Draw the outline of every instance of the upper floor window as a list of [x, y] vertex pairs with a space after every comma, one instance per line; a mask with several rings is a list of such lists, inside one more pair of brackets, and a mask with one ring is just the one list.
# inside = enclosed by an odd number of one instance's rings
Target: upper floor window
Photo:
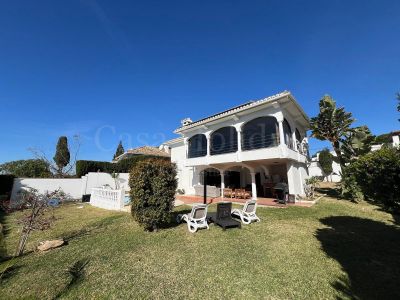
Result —
[[188, 141], [188, 158], [192, 158], [206, 156], [207, 154], [207, 140], [205, 135], [203, 134], [198, 134], [191, 137]]
[[252, 120], [243, 125], [242, 132], [242, 150], [248, 150], [264, 148], [277, 146], [279, 143], [278, 139], [279, 133], [278, 124], [276, 118], [269, 116], [265, 117], [260, 117]]
[[285, 119], [284, 118], [283, 125], [284, 136], [285, 144], [291, 149], [293, 149], [293, 145], [292, 132], [291, 128], [287, 120]]
[[237, 136], [237, 132], [235, 128], [231, 126], [225, 127], [219, 129], [215, 131], [211, 134], [211, 143], [210, 154], [213, 155], [228, 153], [236, 152], [238, 148]]

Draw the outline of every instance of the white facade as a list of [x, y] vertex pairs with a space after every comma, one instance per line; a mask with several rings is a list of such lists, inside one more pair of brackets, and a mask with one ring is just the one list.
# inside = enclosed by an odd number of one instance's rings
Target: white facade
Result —
[[201, 120], [196, 122], [186, 119], [184, 125], [175, 131], [180, 137], [165, 143], [162, 147], [170, 147], [171, 161], [177, 164], [178, 174], [178, 188], [183, 190], [188, 195], [194, 195], [196, 186], [202, 184], [204, 170], [210, 171], [214, 169], [213, 182], [222, 190], [230, 185], [247, 189], [252, 192], [253, 199], [264, 195], [264, 186], [268, 183], [272, 184], [282, 182], [288, 184], [289, 194], [304, 194], [304, 182], [308, 175], [306, 163], [308, 159], [308, 148], [306, 132], [309, 128], [308, 118], [291, 94], [288, 92], [284, 92], [261, 100], [251, 102]]

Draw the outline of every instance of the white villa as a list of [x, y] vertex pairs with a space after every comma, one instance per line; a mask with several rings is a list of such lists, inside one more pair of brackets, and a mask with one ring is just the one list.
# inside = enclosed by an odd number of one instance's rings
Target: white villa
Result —
[[169, 152], [171, 156], [171, 161], [177, 164], [178, 172], [178, 188], [184, 191], [184, 195], [203, 195], [203, 174], [207, 173], [207, 196], [222, 196], [224, 188], [243, 188], [250, 192], [253, 199], [260, 197], [268, 197], [274, 184], [283, 183], [288, 185], [289, 194], [296, 195], [304, 195], [304, 183], [308, 175], [307, 165], [308, 157], [308, 144], [306, 132], [309, 128], [309, 119], [301, 107], [290, 92], [286, 91], [260, 100], [249, 102], [194, 122], [189, 118], [182, 120], [182, 126], [173, 131], [181, 136], [166, 142], [160, 147]]

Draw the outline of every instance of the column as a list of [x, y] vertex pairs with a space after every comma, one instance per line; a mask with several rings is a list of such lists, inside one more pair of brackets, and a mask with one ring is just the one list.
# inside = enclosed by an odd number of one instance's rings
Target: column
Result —
[[210, 134], [209, 132], [204, 135], [206, 135], [207, 143], [207, 157], [211, 156], [210, 155], [210, 146], [211, 148], [210, 139]]
[[221, 198], [225, 197], [224, 196], [225, 183], [224, 180], [224, 171], [222, 170], [220, 170], [221, 182]]
[[285, 145], [284, 133], [283, 126], [283, 119], [278, 121], [279, 129], [280, 145]]
[[242, 138], [241, 136], [242, 134], [240, 126], [238, 129], [237, 127], [237, 138], [238, 148], [238, 152], [241, 152], [242, 150], [242, 144], [241, 142]]
[[293, 150], [298, 151], [296, 139], [295, 130], [292, 132], [292, 134]]
[[287, 170], [288, 184], [289, 194], [297, 194], [296, 192], [297, 190], [295, 176], [295, 171], [296, 167], [292, 161], [288, 161], [287, 164]]
[[184, 138], [184, 142], [185, 152], [185, 156], [186, 154], [185, 158], [188, 158], [188, 138]]
[[257, 199], [257, 194], [256, 179], [255, 172], [253, 171], [250, 172], [251, 176], [251, 179], [252, 183], [251, 181], [252, 191], [252, 199], [255, 200]]

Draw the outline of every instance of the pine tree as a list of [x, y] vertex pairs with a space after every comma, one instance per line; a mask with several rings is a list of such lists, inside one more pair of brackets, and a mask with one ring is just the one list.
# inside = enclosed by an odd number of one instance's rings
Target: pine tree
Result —
[[58, 175], [63, 175], [63, 169], [69, 164], [70, 160], [70, 152], [68, 146], [68, 140], [66, 136], [61, 136], [57, 142], [56, 151], [55, 155], [53, 159], [56, 164], [57, 168], [57, 171]]
[[123, 154], [125, 151], [122, 144], [122, 141], [120, 141], [117, 147], [116, 152], [113, 157], [113, 159], [114, 159], [119, 156]]

